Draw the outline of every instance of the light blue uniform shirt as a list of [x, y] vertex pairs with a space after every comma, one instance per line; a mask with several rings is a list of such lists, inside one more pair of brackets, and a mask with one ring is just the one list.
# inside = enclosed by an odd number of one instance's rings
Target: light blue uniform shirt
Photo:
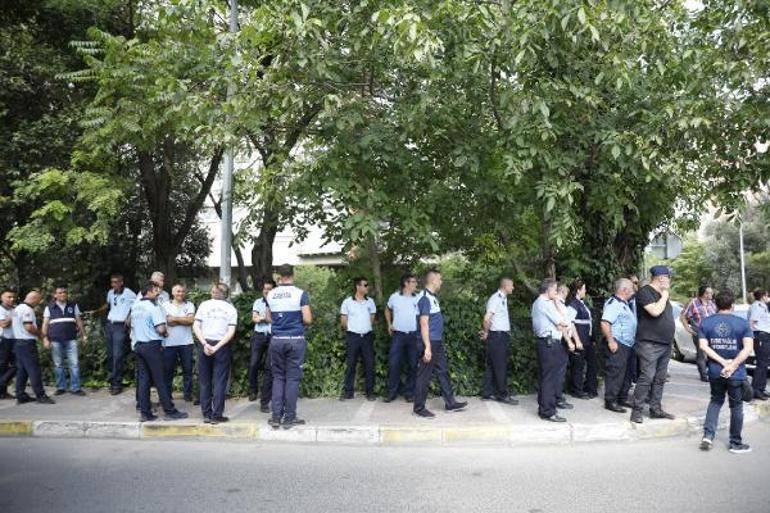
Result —
[[[12, 322], [6, 328], [3, 328], [0, 334], [4, 339], [11, 340], [15, 338], [14, 335]], [[14, 309], [7, 309], [2, 305], [0, 305], [0, 320], [10, 319], [12, 321]]]
[[[189, 345], [194, 344], [192, 331], [192, 327], [185, 325], [178, 325], [170, 326], [167, 327], [168, 335], [163, 341], [163, 347], [169, 347]], [[181, 317], [186, 317], [193, 316], [196, 310], [193, 303], [186, 301], [180, 305], [173, 301], [170, 301], [159, 305], [166, 316]]]
[[273, 337], [304, 337], [305, 329], [302, 318], [302, 307], [309, 305], [309, 296], [305, 291], [291, 284], [279, 284], [269, 292], [266, 301], [271, 314], [272, 322], [272, 333]]
[[419, 294], [411, 295], [403, 294], [400, 292], [395, 292], [388, 298], [387, 306], [391, 311], [393, 315], [392, 325], [393, 330], [406, 333], [411, 333], [417, 331], [418, 304]]
[[507, 300], [507, 296], [499, 290], [491, 295], [487, 302], [486, 309], [486, 313], [493, 313], [491, 320], [490, 327], [490, 331], [510, 332], [510, 321]]
[[[749, 323], [753, 330], [770, 333], [770, 315], [768, 312], [768, 306], [763, 301], [759, 300], [751, 304], [748, 317]], [[756, 321], [756, 325], [752, 327], [751, 321]]]
[[131, 310], [131, 324], [133, 331], [135, 344], [161, 340], [164, 338], [155, 327], [166, 324], [166, 317], [161, 307], [156, 304], [151, 300], [147, 299], [143, 299], [134, 305]]
[[117, 322], [125, 322], [129, 315], [132, 307], [136, 299], [136, 295], [131, 289], [124, 287], [121, 293], [116, 294], [114, 290], [110, 289], [107, 294], [107, 301], [109, 309], [109, 312], [107, 317], [108, 321]]
[[[256, 300], [253, 305], [252, 311], [260, 315], [260, 317], [264, 318], [267, 310], [267, 304], [264, 297], [263, 297]], [[268, 336], [271, 332], [271, 326], [269, 322], [263, 321], [262, 322], [256, 323], [254, 327], [254, 331]]]
[[606, 301], [604, 306], [601, 320], [609, 323], [611, 327], [611, 331], [612, 335], [617, 342], [629, 347], [633, 347], [635, 343], [635, 338], [637, 326], [637, 317], [628, 303], [613, 295]]
[[429, 329], [429, 340], [438, 342], [443, 340], [444, 323], [444, 319], [437, 296], [425, 288], [420, 295], [418, 303], [418, 308], [420, 317], [427, 316]]
[[362, 335], [370, 333], [372, 329], [371, 315], [376, 314], [376, 306], [374, 302], [371, 298], [367, 297], [362, 301], [357, 301], [352, 297], [348, 297], [342, 302], [339, 314], [347, 316], [347, 331]]
[[564, 320], [557, 310], [554, 301], [541, 296], [537, 297], [532, 306], [531, 312], [533, 331], [536, 337], [541, 338], [548, 337], [558, 339], [562, 339], [562, 334], [558, 326], [560, 322]]

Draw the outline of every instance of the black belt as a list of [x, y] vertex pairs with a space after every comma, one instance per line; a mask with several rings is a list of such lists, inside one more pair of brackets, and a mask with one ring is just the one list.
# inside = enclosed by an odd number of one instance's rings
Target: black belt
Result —
[[362, 334], [350, 331], [346, 331], [347, 334], [350, 335], [354, 335], [362, 338], [370, 335], [371, 333], [372, 335], [372, 331]]
[[118, 325], [125, 325], [126, 323], [126, 321], [113, 321], [109, 320], [107, 321], [109, 324]]
[[394, 330], [393, 333], [395, 334], [410, 335], [418, 333], [416, 332], [418, 331], [405, 332], [397, 330]]

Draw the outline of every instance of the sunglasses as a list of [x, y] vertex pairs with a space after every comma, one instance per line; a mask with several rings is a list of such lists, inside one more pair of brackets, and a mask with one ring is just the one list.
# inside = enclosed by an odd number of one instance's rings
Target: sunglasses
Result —
[[370, 285], [367, 283], [361, 283], [360, 286], [364, 287], [368, 287]]

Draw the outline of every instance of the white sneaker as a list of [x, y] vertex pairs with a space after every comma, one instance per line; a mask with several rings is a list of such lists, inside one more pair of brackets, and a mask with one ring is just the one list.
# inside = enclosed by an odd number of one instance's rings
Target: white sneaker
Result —
[[713, 446], [713, 441], [709, 438], [704, 436], [701, 441], [699, 446], [701, 450], [706, 451], [710, 450]]

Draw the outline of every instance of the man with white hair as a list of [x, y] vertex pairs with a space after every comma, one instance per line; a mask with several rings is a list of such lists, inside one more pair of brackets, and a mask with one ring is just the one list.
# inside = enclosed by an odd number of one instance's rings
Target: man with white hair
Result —
[[633, 407], [628, 401], [628, 395], [631, 385], [631, 368], [635, 342], [637, 319], [629, 304], [630, 300], [634, 293], [633, 283], [629, 279], [623, 278], [616, 281], [614, 294], [605, 302], [601, 322], [601, 329], [608, 345], [605, 388], [605, 408], [614, 412], [623, 413], [627, 411], [623, 406]]
[[167, 336], [163, 341], [163, 360], [166, 385], [170, 397], [173, 390], [173, 382], [177, 360], [181, 364], [182, 370], [184, 401], [192, 402], [193, 354], [194, 344], [192, 330], [192, 325], [194, 321], [195, 308], [194, 304], [186, 300], [186, 295], [185, 285], [177, 284], [172, 287], [173, 300], [162, 305], [167, 321]]

